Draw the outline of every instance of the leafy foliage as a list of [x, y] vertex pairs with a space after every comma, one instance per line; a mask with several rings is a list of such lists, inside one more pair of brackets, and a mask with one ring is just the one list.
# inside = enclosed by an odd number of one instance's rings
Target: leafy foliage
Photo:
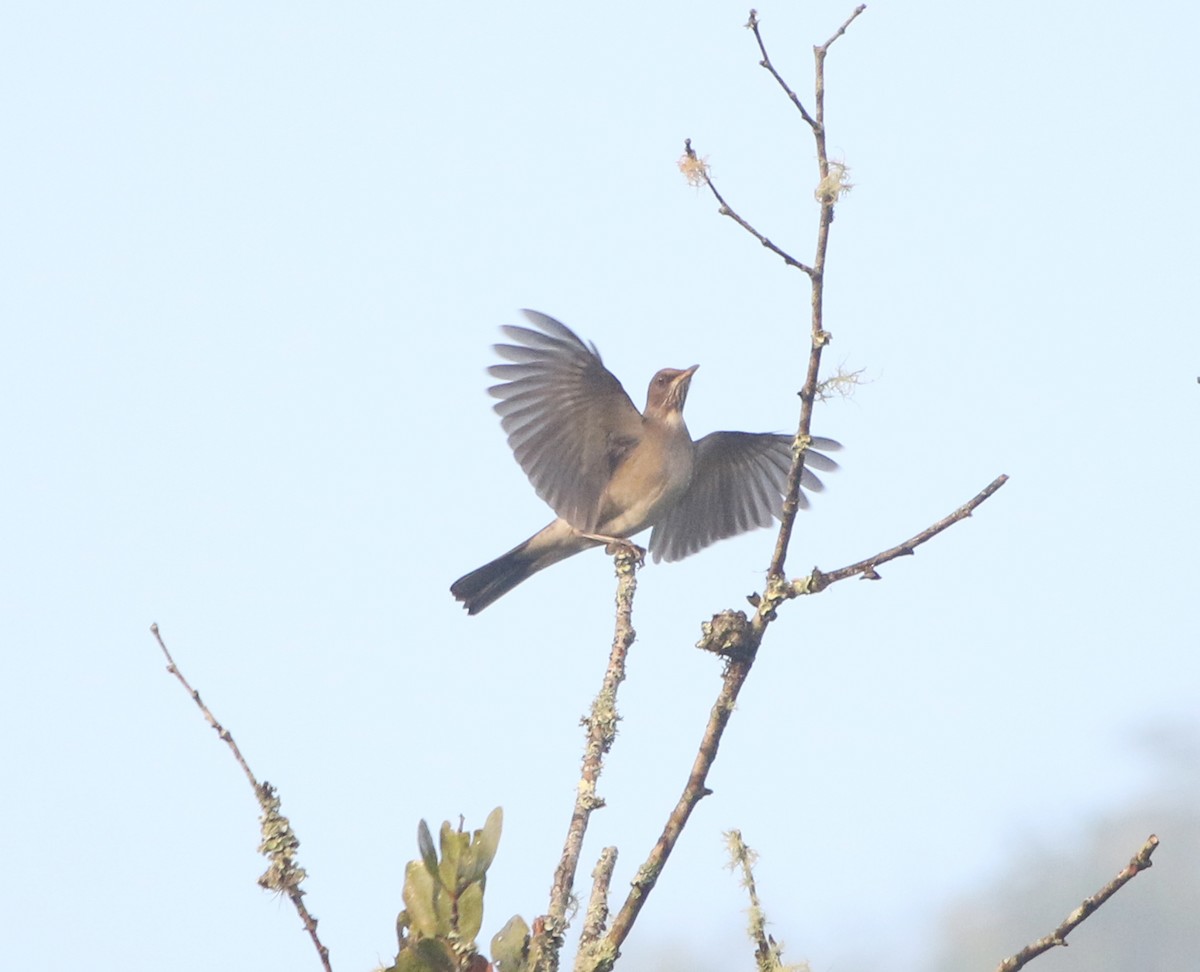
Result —
[[493, 940], [495, 966], [477, 952], [476, 939], [482, 925], [486, 874], [495, 856], [501, 835], [503, 814], [500, 807], [490, 813], [483, 827], [470, 834], [443, 821], [436, 846], [426, 821], [420, 821], [417, 838], [420, 859], [407, 862], [403, 892], [404, 909], [397, 918], [399, 949], [394, 964], [385, 972], [485, 972], [497, 967], [503, 972], [525, 972], [529, 967], [529, 928], [519, 916], [513, 917]]

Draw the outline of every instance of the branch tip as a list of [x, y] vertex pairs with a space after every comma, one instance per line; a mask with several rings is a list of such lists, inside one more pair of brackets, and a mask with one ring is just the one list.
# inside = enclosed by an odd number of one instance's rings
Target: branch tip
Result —
[[1034, 958], [1053, 948], [1067, 946], [1066, 937], [1110, 898], [1125, 884], [1143, 870], [1152, 866], [1151, 857], [1159, 843], [1157, 836], [1152, 834], [1121, 872], [1116, 877], [1085, 901], [1069, 915], [1067, 919], [1049, 934], [1028, 945], [1017, 953], [1007, 958], [998, 965], [997, 972], [1015, 972]]

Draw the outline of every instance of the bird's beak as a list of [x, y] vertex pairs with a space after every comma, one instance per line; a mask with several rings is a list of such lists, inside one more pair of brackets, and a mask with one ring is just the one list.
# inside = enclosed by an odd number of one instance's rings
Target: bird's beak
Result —
[[668, 400], [676, 404], [677, 408], [682, 409], [685, 401], [692, 376], [698, 369], [700, 365], [696, 364], [680, 372], [674, 379], [671, 384]]

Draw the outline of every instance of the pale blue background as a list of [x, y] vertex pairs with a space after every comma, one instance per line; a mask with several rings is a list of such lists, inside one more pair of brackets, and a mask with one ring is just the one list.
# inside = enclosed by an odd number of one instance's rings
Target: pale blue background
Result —
[[[807, 260], [814, 230], [812, 138], [758, 61], [742, 3], [8, 3], [0, 19], [3, 226], [0, 230], [0, 686], [0, 911], [6, 969], [315, 969], [292, 909], [257, 890], [255, 805], [236, 767], [164, 667], [147, 628], [156, 620], [181, 665], [283, 800], [301, 839], [311, 905], [339, 970], [366, 969], [392, 954], [403, 863], [415, 854], [416, 822], [506, 809], [506, 831], [488, 889], [485, 941], [512, 912], [542, 912], [577, 778], [581, 715], [601, 678], [611, 631], [611, 566], [599, 552], [575, 558], [469, 620], [447, 594], [449, 582], [540, 528], [549, 516], [512, 460], [484, 390], [495, 330], [527, 305], [555, 315], [596, 343], [638, 403], [655, 369], [701, 362], [686, 412], [691, 429], [792, 430], [806, 349], [808, 286], [684, 184], [674, 165], [690, 136], [733, 205], [775, 240]], [[830, 256], [827, 365], [866, 369], [869, 385], [818, 412], [816, 431], [844, 441], [843, 469], [800, 522], [790, 566], [832, 569], [911, 536], [1005, 471], [1012, 481], [973, 518], [869, 583], [849, 582], [784, 610], [745, 692], [703, 801], [626, 949], [627, 968], [751, 968], [740, 889], [723, 867], [721, 830], [737, 825], [760, 854], [759, 889], [791, 958], [833, 971], [927, 967], [943, 910], [1033, 845], [1074, 853], [1098, 817], [1130, 820], [1058, 903], [1025, 919], [1041, 935], [1112, 874], [1164, 819], [1146, 795], [1195, 784], [1195, 761], [1177, 764], [1164, 790], [1156, 752], [1197, 732], [1197, 412], [1197, 9], [1180, 3], [877, 3], [856, 23], [828, 60], [830, 147], [857, 186], [838, 210]], [[625, 887], [679, 793], [717, 685], [718, 662], [693, 650], [701, 621], [759, 587], [772, 540], [761, 532], [642, 574], [621, 735], [610, 759], [581, 874], [606, 842], [621, 846], [616, 887]], [[823, 1], [760, 9], [771, 53], [799, 91], [810, 92], [812, 42], [825, 40], [853, 5]], [[1200, 847], [1164, 832], [1158, 867], [1125, 892], [1200, 870]], [[1073, 946], [1060, 968], [1090, 968], [1097, 955]]]

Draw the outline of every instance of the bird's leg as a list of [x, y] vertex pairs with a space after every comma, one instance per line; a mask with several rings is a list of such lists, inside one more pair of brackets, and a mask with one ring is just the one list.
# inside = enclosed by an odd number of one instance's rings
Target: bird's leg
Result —
[[616, 554], [620, 548], [627, 548], [636, 558], [636, 562], [638, 566], [644, 565], [646, 550], [626, 538], [606, 536], [598, 534], [582, 533], [583, 537], [605, 545], [605, 551], [607, 555], [611, 556]]

